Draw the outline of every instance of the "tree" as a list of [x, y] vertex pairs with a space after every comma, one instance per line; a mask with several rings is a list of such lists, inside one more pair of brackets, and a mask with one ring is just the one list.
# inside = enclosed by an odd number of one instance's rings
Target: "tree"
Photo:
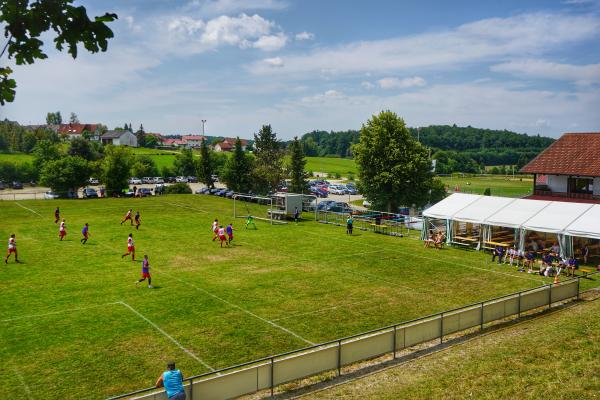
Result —
[[106, 184], [106, 190], [108, 195], [119, 194], [124, 189], [128, 187], [128, 182], [133, 161], [133, 156], [129, 148], [121, 146], [111, 146], [106, 147], [105, 156], [100, 166], [101, 172], [101, 180]]
[[275, 131], [274, 133], [270, 125], [263, 125], [257, 134], [254, 134], [254, 150], [255, 162], [252, 176], [253, 180], [253, 186], [256, 192], [263, 194], [276, 189], [281, 182], [283, 175], [282, 163], [283, 157], [283, 153], [281, 149], [281, 143], [277, 140]]
[[303, 144], [295, 136], [289, 147], [290, 159], [290, 172], [291, 184], [289, 190], [294, 193], [303, 193], [307, 188], [307, 174], [305, 171], [306, 160], [304, 159]]
[[62, 117], [60, 111], [56, 111], [58, 112], [48, 112], [46, 118], [46, 123], [49, 125], [58, 125], [62, 124]]
[[426, 148], [412, 138], [403, 120], [391, 111], [382, 111], [379, 115], [373, 116], [361, 129], [359, 142], [353, 146], [353, 152], [358, 168], [360, 180], [359, 186], [362, 192], [375, 207], [385, 209], [389, 212], [396, 212], [400, 205], [410, 206], [414, 204], [420, 207], [428, 202], [433, 177], [431, 161]]
[[37, 143], [33, 150], [33, 154], [34, 158], [33, 163], [34, 168], [38, 171], [41, 171], [44, 166], [47, 162], [59, 159], [62, 155], [58, 145], [48, 140], [42, 140]]
[[72, 124], [78, 124], [80, 123], [77, 115], [73, 112], [70, 113], [69, 123]]
[[77, 156], [67, 156], [59, 159], [50, 161], [45, 164], [40, 173], [40, 180], [42, 184], [47, 186], [57, 193], [62, 193], [75, 192], [81, 187], [86, 185], [91, 175], [91, 169], [87, 160]]
[[145, 144], [147, 148], [155, 148], [159, 145], [158, 140], [155, 136], [151, 135], [146, 135], [145, 138]]
[[429, 204], [434, 204], [444, 199], [447, 195], [446, 189], [445, 185], [442, 180], [438, 178], [434, 178], [432, 184], [430, 191], [429, 200]]
[[146, 135], [142, 124], [140, 124], [140, 128], [139, 129], [136, 133], [137, 142], [139, 147], [146, 147]]
[[183, 148], [180, 153], [176, 155], [174, 162], [174, 168], [177, 175], [184, 176], [195, 176], [196, 172], [196, 165], [195, 161], [193, 157], [193, 153], [191, 149]]
[[[0, 51], [0, 59], [8, 49], [8, 58], [14, 57], [17, 65], [32, 64], [36, 61], [47, 58], [43, 50], [44, 43], [39, 39], [46, 32], [51, 30], [56, 33], [54, 40], [56, 49], [62, 51], [66, 44], [70, 56], [76, 59], [78, 52], [78, 44], [82, 43], [85, 49], [90, 52], [106, 51], [109, 39], [113, 37], [113, 31], [105, 24], [118, 18], [116, 14], [106, 13], [91, 20], [88, 16], [84, 6], [72, 6], [73, 0], [39, 0], [31, 3], [26, 0], [0, 1], [0, 25], [4, 25], [4, 36], [8, 39]], [[14, 101], [16, 85], [16, 81], [10, 77], [13, 69], [6, 67], [0, 67], [0, 105]]]
[[214, 174], [214, 170], [212, 152], [208, 147], [206, 140], [203, 139], [201, 142], [200, 151], [200, 159], [198, 164], [197, 173], [198, 178], [200, 182], [204, 183], [207, 187], [212, 188], [214, 187], [214, 182], [212, 176]]
[[252, 186], [252, 182], [250, 174], [252, 169], [252, 159], [244, 152], [239, 136], [235, 143], [234, 151], [231, 157], [227, 161], [223, 169], [223, 172], [221, 177], [229, 189], [237, 192], [244, 193], [250, 191]]
[[159, 172], [153, 159], [148, 155], [137, 155], [134, 161], [131, 172], [133, 176], [140, 177], [149, 177], [158, 176]]
[[78, 156], [83, 158], [89, 161], [93, 161], [99, 159], [100, 155], [94, 149], [89, 141], [83, 138], [78, 137], [71, 140], [69, 147], [68, 154], [71, 156]]

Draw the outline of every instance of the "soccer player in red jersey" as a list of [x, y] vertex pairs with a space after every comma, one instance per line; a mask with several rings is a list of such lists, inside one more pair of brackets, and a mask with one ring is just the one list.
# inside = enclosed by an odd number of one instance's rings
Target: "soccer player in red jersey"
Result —
[[218, 235], [219, 224], [218, 223], [218, 219], [215, 219], [212, 224], [213, 238], [212, 240], [214, 241], [217, 239]]
[[135, 261], [135, 248], [134, 241], [132, 235], [132, 233], [130, 233], [128, 237], [127, 244], [127, 252], [121, 256], [123, 257], [121, 258], [127, 257], [125, 256], [131, 255], [132, 259], [132, 261]]
[[15, 262], [19, 263], [18, 258], [17, 249], [16, 245], [15, 234], [11, 234], [11, 235], [8, 242], [8, 250], [7, 255], [4, 260], [6, 264], [8, 263], [8, 259], [14, 252]]
[[54, 214], [55, 219], [54, 223], [58, 223], [58, 222], [60, 218], [60, 212], [59, 207], [56, 207]]
[[128, 220], [130, 221], [132, 226], [133, 226], [133, 222], [131, 214], [132, 214], [132, 209], [129, 209], [129, 210], [122, 221], [121, 220], [121, 225]]
[[221, 249], [223, 247], [223, 243], [226, 243], [226, 245], [229, 245], [225, 232], [225, 229], [221, 226], [219, 226], [218, 232], [218, 236], [220, 240]]
[[59, 237], [61, 242], [65, 236], [67, 234], [66, 230], [65, 219], [63, 218], [60, 224], [59, 233]]

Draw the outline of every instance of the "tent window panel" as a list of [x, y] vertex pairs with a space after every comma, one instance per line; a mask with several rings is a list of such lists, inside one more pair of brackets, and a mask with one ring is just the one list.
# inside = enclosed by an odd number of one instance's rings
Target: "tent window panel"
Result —
[[514, 243], [515, 237], [515, 229], [511, 228], [497, 227], [495, 225], [492, 229], [491, 241], [495, 242], [508, 243]]
[[476, 224], [464, 222], [454, 222], [454, 236], [476, 237], [474, 238], [480, 237], [481, 226], [480, 224]]
[[552, 233], [541, 232], [533, 231], [528, 234], [525, 243], [525, 247], [527, 250], [542, 251], [549, 249], [556, 245], [558, 247], [558, 238], [556, 234]]
[[593, 179], [589, 178], [576, 178], [570, 177], [568, 180], [568, 184], [569, 192], [572, 193], [593, 194]]

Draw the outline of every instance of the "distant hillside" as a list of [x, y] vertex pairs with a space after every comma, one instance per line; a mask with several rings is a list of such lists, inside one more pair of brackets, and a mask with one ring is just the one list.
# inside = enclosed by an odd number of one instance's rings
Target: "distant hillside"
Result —
[[[411, 135], [423, 144], [432, 149], [432, 158], [437, 159], [436, 172], [443, 174], [454, 172], [479, 172], [486, 166], [516, 165], [520, 167], [524, 165], [552, 143], [555, 139], [539, 136], [531, 136], [504, 130], [495, 130], [476, 128], [469, 126], [463, 127], [444, 125], [433, 125], [428, 127], [414, 128], [409, 128]], [[352, 157], [351, 145], [359, 141], [359, 131], [355, 130], [337, 132], [315, 131], [304, 134], [301, 138], [307, 156], [325, 156]]]

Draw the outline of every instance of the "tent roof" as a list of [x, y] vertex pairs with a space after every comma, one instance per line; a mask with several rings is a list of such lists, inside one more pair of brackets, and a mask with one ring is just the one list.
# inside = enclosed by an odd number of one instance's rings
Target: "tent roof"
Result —
[[486, 218], [486, 224], [511, 228], [518, 228], [550, 204], [550, 201], [523, 199], [516, 199], [513, 203], [490, 216]]
[[483, 196], [471, 203], [453, 215], [452, 219], [456, 221], [476, 223], [483, 223], [486, 219], [488, 217], [508, 206], [516, 200], [515, 198], [488, 196]]
[[600, 239], [600, 205], [594, 205], [589, 209], [566, 228], [565, 233], [574, 236], [588, 237]]
[[470, 204], [484, 196], [460, 193], [454, 193], [434, 205], [423, 212], [423, 215], [430, 218], [443, 219], [452, 219], [452, 216]]
[[541, 232], [560, 233], [563, 231], [578, 218], [593, 206], [592, 204], [560, 202], [550, 202], [550, 204], [524, 223], [523, 227], [527, 229]]

